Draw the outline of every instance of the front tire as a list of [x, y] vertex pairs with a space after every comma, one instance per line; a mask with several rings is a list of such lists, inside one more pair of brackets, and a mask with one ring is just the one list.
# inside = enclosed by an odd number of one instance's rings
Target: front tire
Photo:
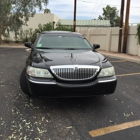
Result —
[[26, 68], [24, 68], [20, 76], [20, 87], [23, 93], [29, 96], [31, 96], [31, 94], [28, 87], [26, 77]]

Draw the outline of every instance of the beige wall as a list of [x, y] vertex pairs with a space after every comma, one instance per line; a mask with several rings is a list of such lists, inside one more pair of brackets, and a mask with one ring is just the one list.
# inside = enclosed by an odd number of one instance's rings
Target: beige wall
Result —
[[34, 29], [38, 27], [38, 24], [43, 24], [41, 25], [51, 22], [55, 21], [53, 22], [57, 23], [60, 18], [54, 14], [49, 13], [47, 14], [42, 13], [38, 13], [36, 14], [35, 15], [35, 16], [30, 18], [27, 24], [29, 25], [27, 26], [23, 26], [23, 29], [27, 29], [32, 28]]
[[[78, 32], [82, 34], [88, 39], [91, 44], [100, 44], [100, 50], [102, 50], [116, 52], [118, 51], [118, 45], [119, 31], [119, 27], [111, 28], [112, 27], [101, 28], [97, 27], [99, 28], [95, 28], [89, 29], [91, 28], [83, 29], [77, 29], [77, 33]], [[137, 26], [130, 26], [129, 28], [129, 32], [127, 42], [127, 53], [133, 55], [140, 56], [140, 45], [137, 44], [136, 31], [137, 33]], [[123, 42], [123, 37], [122, 39], [122, 44]], [[124, 28], [123, 31], [124, 33]]]

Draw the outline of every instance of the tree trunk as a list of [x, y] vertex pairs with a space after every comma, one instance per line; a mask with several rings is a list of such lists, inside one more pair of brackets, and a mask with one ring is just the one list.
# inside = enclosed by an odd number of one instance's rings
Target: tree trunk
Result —
[[2, 44], [3, 40], [2, 42], [2, 38], [0, 34], [0, 44]]
[[4, 26], [0, 25], [0, 44], [2, 44], [2, 33], [3, 27]]
[[122, 52], [125, 53], [126, 53], [127, 47], [127, 42], [129, 27], [129, 22], [130, 8], [130, 4], [131, 0], [127, 0], [126, 14], [125, 21], [124, 35], [123, 44], [123, 48]]

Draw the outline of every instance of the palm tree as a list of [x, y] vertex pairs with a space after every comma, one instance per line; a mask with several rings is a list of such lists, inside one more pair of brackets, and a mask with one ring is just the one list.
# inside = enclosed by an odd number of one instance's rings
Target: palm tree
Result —
[[50, 9], [46, 9], [45, 8], [44, 13], [51, 13]]

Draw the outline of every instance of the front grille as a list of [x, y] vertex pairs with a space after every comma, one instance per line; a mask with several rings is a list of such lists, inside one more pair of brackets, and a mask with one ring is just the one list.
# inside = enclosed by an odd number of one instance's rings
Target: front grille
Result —
[[97, 66], [82, 66], [76, 65], [72, 66], [74, 65], [70, 66], [72, 65], [69, 65], [65, 66], [52, 66], [51, 69], [55, 76], [60, 79], [67, 80], [85, 80], [93, 78], [97, 73], [99, 71], [99, 67]]

